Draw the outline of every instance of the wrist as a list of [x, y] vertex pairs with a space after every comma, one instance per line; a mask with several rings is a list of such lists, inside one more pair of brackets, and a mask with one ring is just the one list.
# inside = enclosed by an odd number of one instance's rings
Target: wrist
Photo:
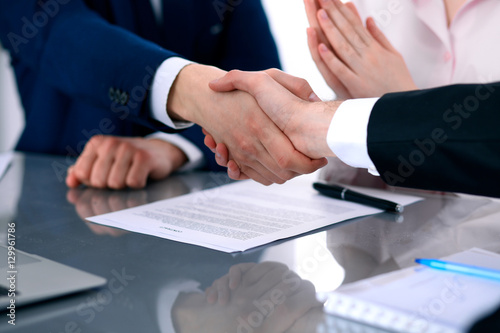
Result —
[[156, 147], [156, 151], [160, 153], [161, 155], [158, 168], [154, 168], [157, 172], [151, 172], [151, 178], [156, 179], [161, 179], [165, 177], [164, 172], [164, 167], [170, 171], [167, 173], [173, 172], [177, 170], [183, 166], [188, 160], [186, 155], [180, 148], [173, 144], [160, 139], [152, 138], [148, 140]]
[[199, 320], [202, 309], [206, 302], [204, 294], [198, 293], [180, 293], [174, 304], [174, 305], [171, 311], [172, 321], [175, 329], [177, 333], [192, 332], [201, 332], [203, 327], [198, 323], [197, 318]]
[[286, 131], [296, 149], [311, 158], [320, 158], [324, 157], [335, 156], [328, 145], [327, 140], [328, 129], [335, 112], [342, 101], [334, 101], [330, 102], [322, 102], [306, 103], [302, 106], [305, 107], [305, 111], [300, 113], [301, 117], [296, 120], [297, 126], [294, 126]]
[[179, 73], [177, 77], [174, 81], [170, 90], [167, 105], [167, 111], [169, 115], [173, 120], [188, 121], [202, 125], [203, 119], [207, 116], [203, 111], [206, 106], [208, 101], [213, 98], [214, 92], [209, 88], [208, 83], [213, 80], [222, 77], [225, 72], [215, 67], [197, 64], [191, 64], [184, 67]]

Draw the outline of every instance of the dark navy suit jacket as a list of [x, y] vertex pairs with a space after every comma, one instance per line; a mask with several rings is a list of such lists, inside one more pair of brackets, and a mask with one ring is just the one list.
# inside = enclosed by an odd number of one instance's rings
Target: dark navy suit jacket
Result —
[[[148, 94], [155, 70], [167, 57], [178, 56], [197, 62], [216, 66], [228, 70], [233, 69], [256, 70], [279, 66], [278, 54], [260, 0], [163, 0], [163, 27], [157, 24], [149, 0], [0, 0], [0, 38], [3, 46], [9, 50], [26, 116], [26, 125], [16, 149], [23, 151], [77, 156], [92, 135], [107, 134], [125, 136], [142, 136], [157, 130], [172, 131], [150, 117]], [[205, 148], [200, 128], [196, 126], [181, 133], [203, 149], [212, 169], [217, 169], [212, 154]]]

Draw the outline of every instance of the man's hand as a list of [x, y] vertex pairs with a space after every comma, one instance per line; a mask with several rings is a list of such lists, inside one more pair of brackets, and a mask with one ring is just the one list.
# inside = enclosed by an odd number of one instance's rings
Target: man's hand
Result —
[[74, 188], [82, 184], [92, 187], [101, 188], [122, 189], [128, 187], [137, 189], [145, 186], [148, 178], [158, 180], [166, 177], [185, 163], [187, 159], [184, 153], [176, 146], [164, 141], [157, 139], [131, 138], [108, 136], [94, 136], [89, 141], [74, 166], [70, 167], [66, 180], [67, 186]]
[[269, 118], [261, 109], [253, 97], [244, 91], [216, 92], [207, 87], [209, 82], [221, 77], [225, 72], [214, 67], [193, 64], [187, 66], [180, 72], [171, 89], [167, 109], [172, 119], [187, 120], [198, 124], [208, 131], [217, 143], [223, 143], [229, 148], [232, 158], [237, 164], [243, 174], [263, 184], [282, 183], [300, 174], [310, 173], [327, 164], [325, 159], [314, 160], [299, 152], [285, 135]]
[[367, 19], [365, 28], [355, 7], [352, 3], [343, 4], [340, 0], [319, 1], [319, 6], [317, 0], [305, 0], [306, 13], [311, 27], [308, 30], [308, 43], [311, 54], [318, 68], [329, 85], [336, 93], [338, 98], [342, 99], [351, 98], [377, 97], [389, 92], [418, 89], [414, 82], [402, 56], [391, 44], [377, 26], [372, 17]]
[[[307, 102], [293, 94], [286, 86], [286, 82], [278, 81], [265, 72], [253, 72], [231, 71], [222, 78], [210, 83], [210, 87], [217, 91], [231, 91], [236, 89], [245, 91], [254, 96], [261, 108], [291, 141], [297, 150], [312, 158], [318, 158], [334, 156], [327, 144], [326, 137], [331, 120], [341, 101], [329, 102]], [[230, 154], [232, 148], [228, 147]]]
[[207, 287], [205, 291], [206, 299], [209, 304], [213, 304], [217, 303], [221, 305], [226, 305], [230, 301], [231, 295], [231, 291], [236, 290], [241, 284], [243, 276], [258, 264], [249, 262], [251, 263], [243, 263], [232, 266], [227, 274], [219, 278], [213, 282], [211, 286]]

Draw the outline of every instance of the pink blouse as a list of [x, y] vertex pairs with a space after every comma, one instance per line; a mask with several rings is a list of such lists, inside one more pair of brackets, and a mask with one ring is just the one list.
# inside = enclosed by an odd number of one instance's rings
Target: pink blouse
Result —
[[456, 83], [475, 83], [496, 81], [500, 80], [500, 0], [468, 0], [459, 10], [448, 28], [444, 2], [436, 0], [353, 0], [363, 19], [372, 16], [394, 46], [403, 56], [415, 82], [419, 88], [427, 88]]

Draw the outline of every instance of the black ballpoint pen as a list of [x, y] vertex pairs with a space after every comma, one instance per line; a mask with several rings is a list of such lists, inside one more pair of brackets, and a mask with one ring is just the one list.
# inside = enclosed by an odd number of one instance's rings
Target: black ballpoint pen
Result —
[[404, 206], [394, 202], [378, 198], [360, 193], [346, 188], [341, 186], [314, 182], [313, 187], [322, 194], [326, 196], [338, 199], [362, 204], [376, 208], [399, 213], [403, 212]]

